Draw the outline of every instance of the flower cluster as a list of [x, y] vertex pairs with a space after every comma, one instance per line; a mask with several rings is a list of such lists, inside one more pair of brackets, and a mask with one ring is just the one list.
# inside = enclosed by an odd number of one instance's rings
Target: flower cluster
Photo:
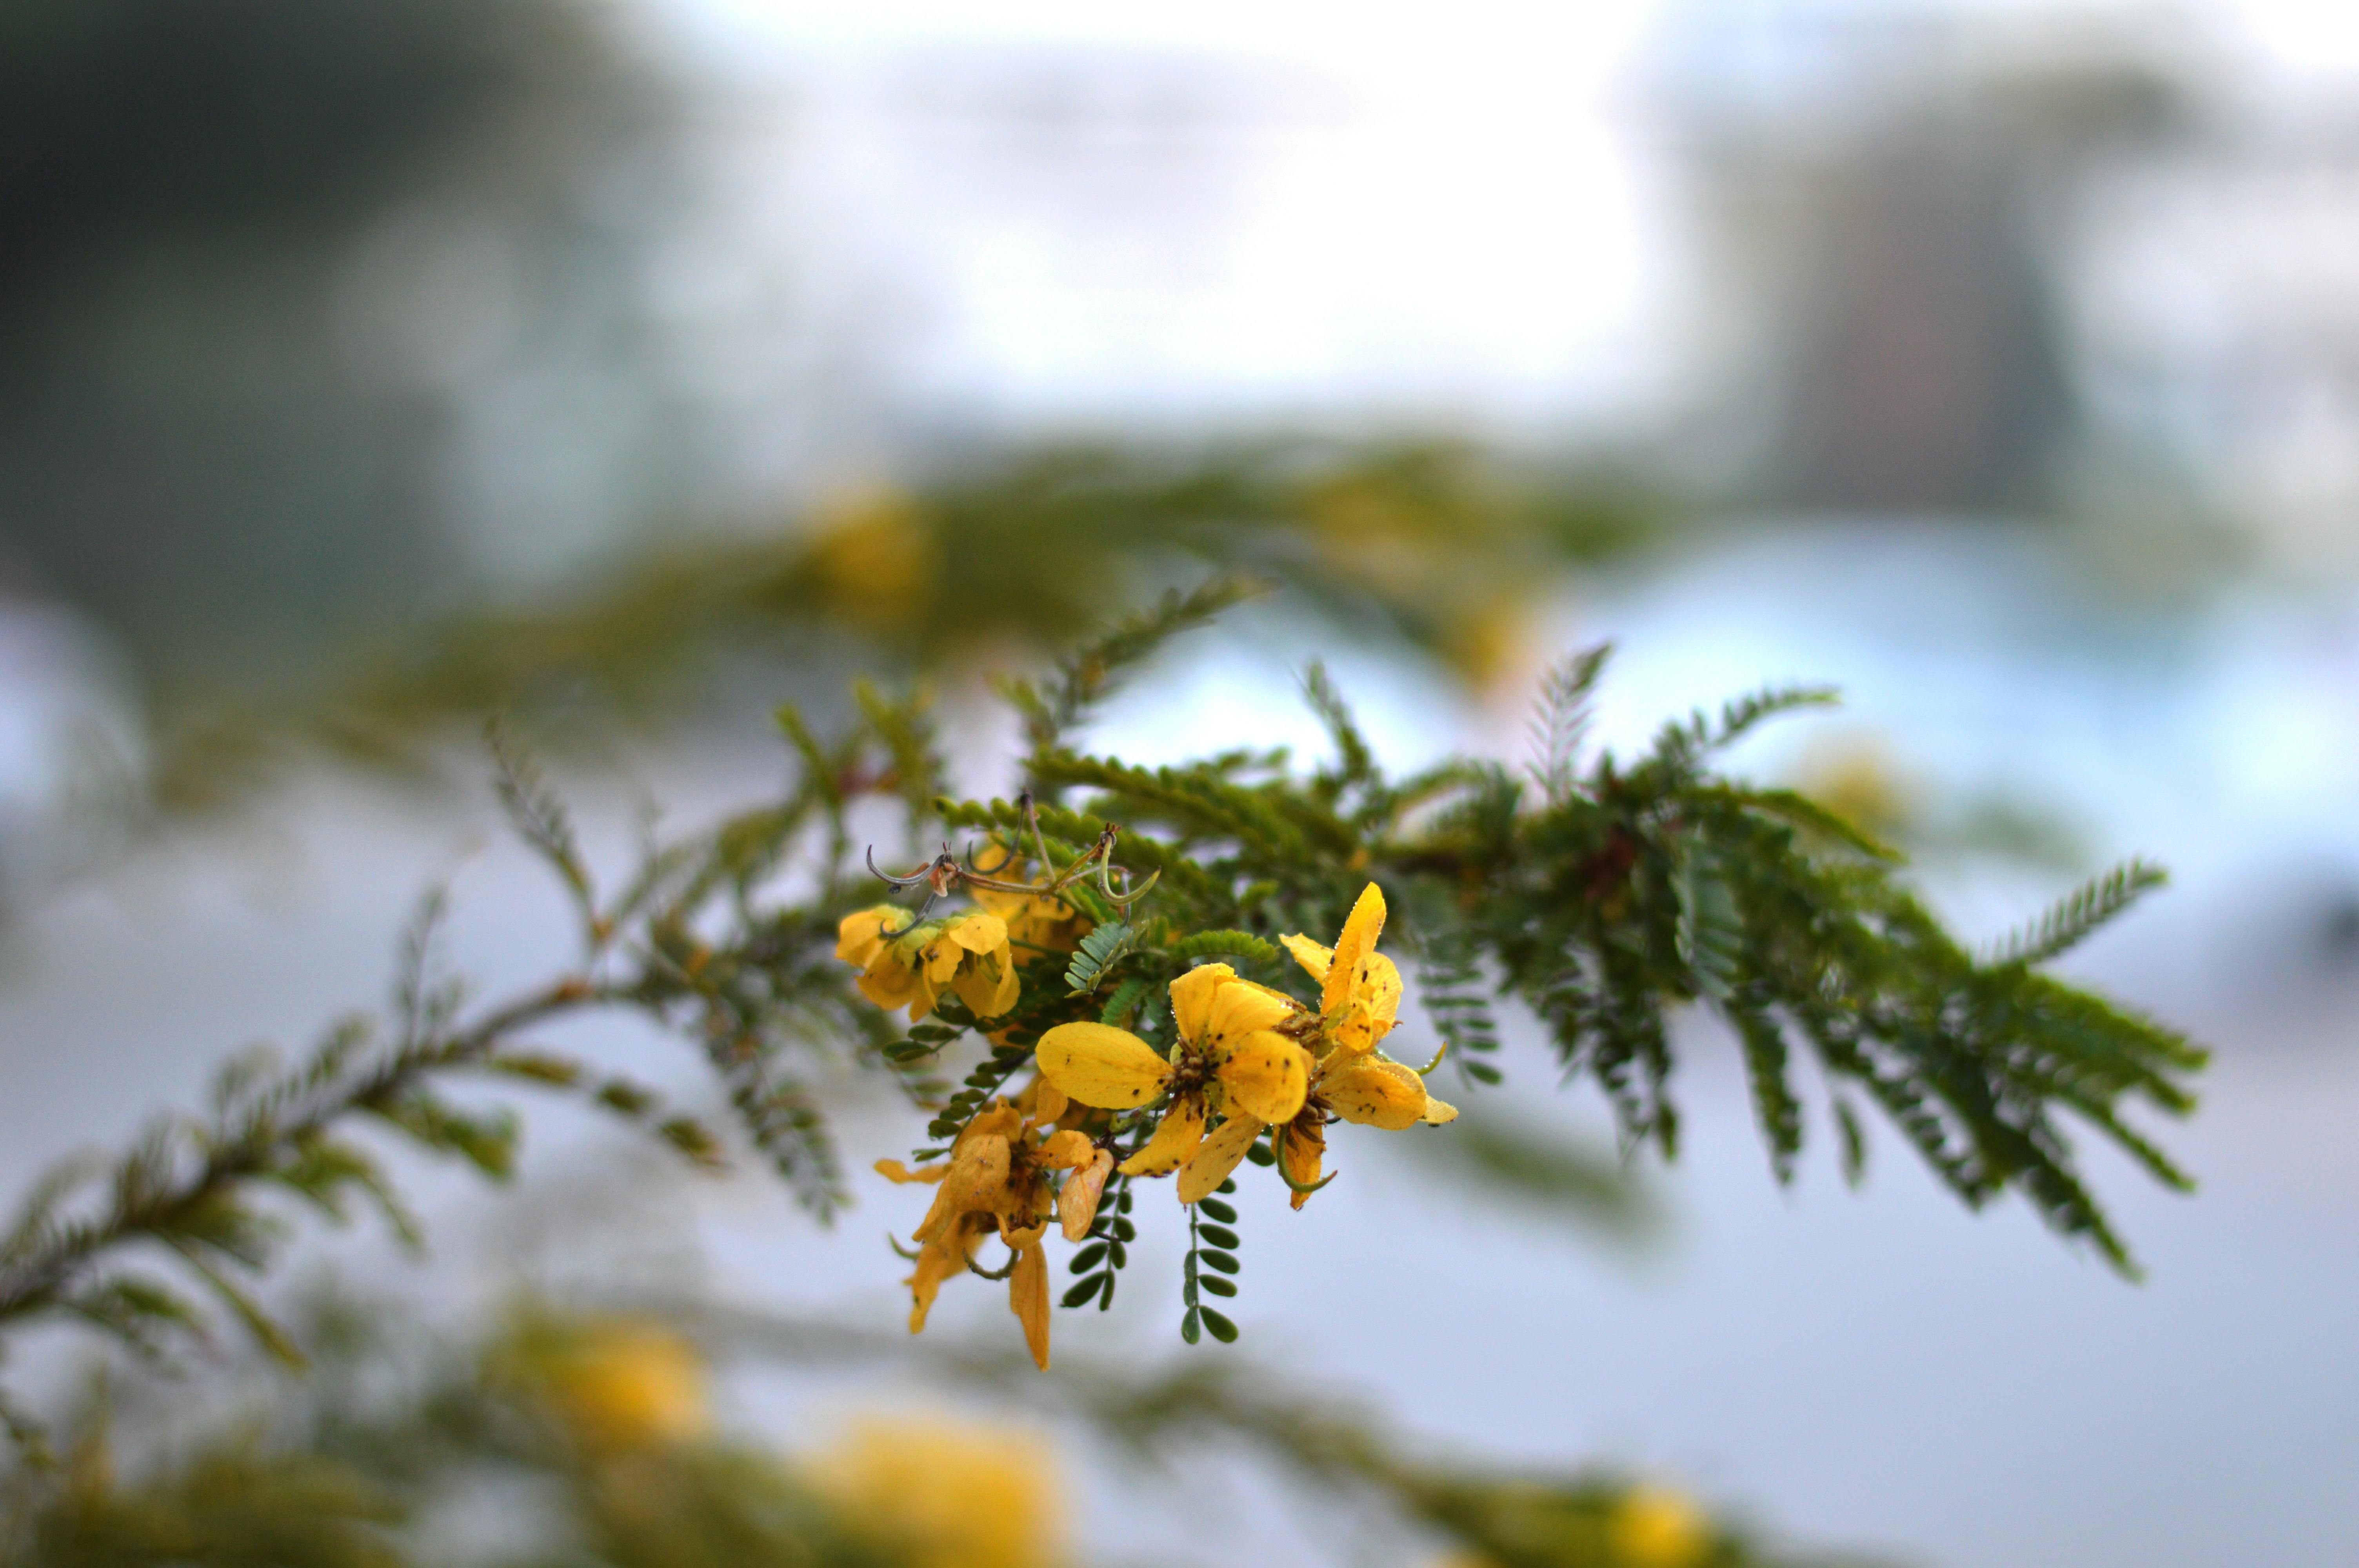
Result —
[[[1108, 1180], [1175, 1177], [1180, 1202], [1197, 1206], [1223, 1188], [1247, 1156], [1277, 1171], [1298, 1208], [1332, 1176], [1322, 1173], [1328, 1127], [1339, 1121], [1396, 1130], [1453, 1120], [1457, 1109], [1426, 1092], [1424, 1071], [1386, 1057], [1378, 1047], [1397, 1024], [1403, 983], [1393, 960], [1375, 950], [1387, 914], [1382, 891], [1368, 883], [1332, 949], [1299, 934], [1280, 941], [1320, 989], [1315, 1007], [1216, 961], [1182, 968], [1168, 981], [1169, 1045], [1161, 1050], [1133, 1031], [1088, 1016], [1049, 1024], [1031, 1044], [1037, 1075], [1020, 1094], [978, 1105], [940, 1162], [912, 1171], [889, 1159], [876, 1168], [896, 1183], [939, 1183], [933, 1206], [915, 1233], [912, 1331], [920, 1330], [943, 1281], [977, 1266], [976, 1249], [995, 1232], [1010, 1251], [1004, 1276], [1036, 1361], [1047, 1367], [1049, 1286], [1043, 1240], [1052, 1215], [1071, 1242], [1090, 1237]], [[837, 956], [862, 968], [858, 987], [872, 1002], [924, 1018], [945, 989], [956, 992], [979, 1020], [1004, 1020], [1023, 992], [1013, 948], [1070, 952], [1090, 922], [1071, 903], [1048, 892], [1009, 892], [1002, 887], [973, 890], [984, 909], [923, 922], [891, 905], [845, 918]], [[1041, 1015], [1038, 1000], [1023, 1003], [1027, 1027]], [[999, 1024], [990, 1036], [1007, 1049], [1011, 1025]], [[1078, 1011], [1099, 1011], [1089, 998], [1068, 998]], [[1113, 1248], [1128, 1236], [1128, 1220], [1118, 1220]]]
[[952, 992], [980, 1019], [1002, 1016], [1015, 1005], [1020, 987], [1007, 924], [995, 913], [970, 912], [942, 919], [916, 922], [908, 910], [886, 904], [848, 917], [840, 925], [836, 957], [864, 969], [856, 983], [864, 997], [887, 1011], [908, 1005], [913, 1024], [931, 1013], [942, 993]]
[[[919, 1248], [908, 1283], [913, 1292], [911, 1332], [920, 1332], [944, 1281], [973, 1267], [975, 1250], [995, 1232], [1007, 1248], [1010, 1302], [1037, 1364], [1045, 1370], [1049, 1363], [1047, 1260], [1041, 1245], [1049, 1217], [1057, 1217], [1070, 1240], [1087, 1233], [1113, 1162], [1083, 1132], [1058, 1124], [1072, 1115], [1068, 1098], [1050, 1085], [1038, 1082], [1016, 1101], [998, 1100], [977, 1115], [959, 1135], [947, 1162], [910, 1171], [898, 1161], [879, 1161], [877, 1170], [897, 1184], [937, 1183], [935, 1200], [913, 1237]], [[1049, 1186], [1050, 1172], [1070, 1172], [1060, 1189]]]
[[1194, 1204], [1219, 1187], [1264, 1132], [1282, 1128], [1273, 1150], [1298, 1208], [1320, 1184], [1327, 1126], [1339, 1119], [1394, 1130], [1454, 1119], [1457, 1109], [1428, 1094], [1421, 1072], [1382, 1055], [1375, 1047], [1396, 1024], [1403, 988], [1396, 965], [1374, 949], [1386, 914], [1382, 892], [1373, 882], [1363, 892], [1333, 950], [1295, 934], [1281, 941], [1323, 989], [1315, 1013], [1285, 993], [1243, 979], [1227, 964], [1206, 964], [1176, 979], [1169, 987], [1175, 1041], [1168, 1059], [1128, 1031], [1086, 1022], [1065, 1023], [1044, 1033], [1036, 1053], [1043, 1077], [1081, 1104], [1118, 1110], [1160, 1104], [1154, 1137], [1120, 1166], [1125, 1174], [1154, 1176], [1180, 1170], [1179, 1197]]

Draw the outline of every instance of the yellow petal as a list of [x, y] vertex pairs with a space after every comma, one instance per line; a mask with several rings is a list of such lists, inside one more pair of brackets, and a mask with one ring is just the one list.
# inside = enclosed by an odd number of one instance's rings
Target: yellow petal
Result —
[[1002, 1099], [976, 1114], [960, 1134], [954, 1148], [962, 1148], [970, 1142], [991, 1137], [1013, 1141], [1020, 1131], [1023, 1119], [1020, 1111]]
[[913, 1274], [904, 1281], [913, 1289], [913, 1306], [908, 1325], [913, 1335], [923, 1330], [931, 1305], [944, 1280], [964, 1271], [982, 1238], [981, 1233], [962, 1225], [949, 1235], [921, 1246]]
[[882, 1159], [875, 1162], [876, 1172], [897, 1184], [940, 1183], [951, 1169], [947, 1163], [924, 1166], [911, 1172], [900, 1160]]
[[[1297, 1189], [1314, 1186], [1321, 1179], [1325, 1144], [1324, 1127], [1316, 1119], [1305, 1117], [1289, 1125], [1281, 1141], [1280, 1158], [1283, 1172]], [[1291, 1192], [1291, 1207], [1299, 1211], [1311, 1194], [1298, 1190]]]
[[1003, 961], [1005, 955], [998, 958], [987, 957], [971, 958], [959, 969], [951, 988], [979, 1019], [992, 1019], [1003, 1015], [1016, 1003], [1021, 982], [1012, 965]]
[[861, 994], [875, 1005], [889, 1011], [908, 1004], [917, 993], [917, 977], [908, 968], [894, 963], [888, 953], [873, 961], [868, 970], [855, 979], [855, 984]]
[[1397, 1130], [1417, 1124], [1424, 1115], [1427, 1098], [1422, 1079], [1412, 1070], [1400, 1064], [1368, 1055], [1329, 1067], [1322, 1073], [1320, 1091], [1323, 1099], [1346, 1121]]
[[939, 935], [921, 948], [922, 974], [939, 989], [945, 989], [967, 957], [966, 951], [946, 932]]
[[1374, 950], [1387, 915], [1384, 897], [1378, 886], [1371, 881], [1356, 901], [1338, 942], [1322, 989], [1321, 1012], [1331, 1017], [1339, 1014], [1350, 996], [1350, 985], [1364, 957]]
[[839, 940], [834, 956], [865, 969], [884, 945], [886, 938], [908, 926], [911, 919], [910, 912], [897, 906], [881, 905], [846, 916], [839, 925]]
[[1029, 1101], [1028, 1119], [1037, 1126], [1046, 1127], [1057, 1122], [1070, 1107], [1070, 1098], [1044, 1077], [1036, 1077], [1029, 1088], [1028, 1098]]
[[1200, 1099], [1191, 1095], [1181, 1098], [1166, 1113], [1150, 1141], [1119, 1166], [1124, 1174], [1136, 1176], [1159, 1176], [1169, 1173], [1191, 1156], [1201, 1141], [1205, 1114]]
[[1327, 1036], [1344, 1050], [1358, 1052], [1371, 1050], [1396, 1026], [1402, 993], [1402, 982], [1395, 962], [1384, 955], [1369, 952], [1361, 957], [1345, 1002], [1340, 1012], [1328, 1014]]
[[944, 934], [948, 941], [977, 955], [990, 953], [1007, 946], [1008, 932], [1005, 923], [997, 914], [987, 913], [972, 913], [948, 925]]
[[1440, 1125], [1454, 1121], [1460, 1113], [1457, 1108], [1432, 1097], [1429, 1094], [1424, 1113], [1421, 1119], [1429, 1125]]
[[947, 1233], [971, 1213], [994, 1209], [1003, 1199], [1008, 1185], [1010, 1150], [1006, 1137], [995, 1134], [962, 1141], [939, 1187], [927, 1217], [914, 1234], [919, 1241], [930, 1241]]
[[1296, 1011], [1296, 1005], [1285, 994], [1234, 978], [1218, 986], [1210, 997], [1205, 1027], [1195, 1038], [1201, 1049], [1218, 1060], [1232, 1045], [1256, 1033], [1271, 1030]]
[[1212, 996], [1226, 983], [1236, 979], [1234, 969], [1224, 963], [1204, 964], [1172, 980], [1169, 990], [1177, 1034], [1182, 1040], [1201, 1039], [1208, 1029]]
[[1073, 1100], [1095, 1108], [1123, 1109], [1143, 1105], [1160, 1094], [1171, 1070], [1169, 1064], [1143, 1041], [1128, 1032], [1096, 1023], [1074, 1022], [1053, 1027], [1041, 1037], [1035, 1051], [1040, 1073]]
[[1041, 1144], [1035, 1156], [1036, 1162], [1045, 1169], [1071, 1169], [1088, 1163], [1097, 1152], [1090, 1138], [1079, 1130], [1062, 1130], [1050, 1134]]
[[1266, 1130], [1263, 1124], [1250, 1116], [1232, 1116], [1210, 1135], [1182, 1170], [1178, 1182], [1178, 1195], [1183, 1204], [1193, 1204], [1214, 1193], [1235, 1168], [1257, 1137]]
[[1279, 941], [1311, 977], [1323, 982], [1329, 973], [1333, 955], [1332, 950], [1312, 941], [1305, 935], [1298, 934], [1279, 936]]
[[1224, 1055], [1215, 1074], [1226, 1092], [1229, 1105], [1266, 1123], [1288, 1122], [1300, 1110], [1307, 1094], [1309, 1073], [1303, 1048], [1282, 1036], [1266, 1031], [1246, 1035]]
[[1105, 1184], [1114, 1167], [1110, 1151], [1099, 1150], [1092, 1162], [1080, 1167], [1067, 1179], [1057, 1198], [1058, 1214], [1064, 1237], [1070, 1242], [1080, 1242], [1091, 1228]]
[[1019, 1251], [1009, 1281], [1011, 1308], [1022, 1325], [1027, 1345], [1038, 1368], [1045, 1371], [1049, 1364], [1049, 1279], [1045, 1251], [1037, 1239]]
[[[1004, 946], [995, 960], [998, 968], [997, 987], [990, 1001], [988, 1011], [982, 1013], [983, 1017], [996, 1017], [1004, 1015], [1015, 1006], [1020, 992], [1020, 979], [1010, 953]], [[1396, 977], [1396, 999], [1397, 995], [1397, 980]]]
[[908, 1017], [913, 1025], [933, 1013], [942, 988], [933, 983], [921, 968], [913, 978]]

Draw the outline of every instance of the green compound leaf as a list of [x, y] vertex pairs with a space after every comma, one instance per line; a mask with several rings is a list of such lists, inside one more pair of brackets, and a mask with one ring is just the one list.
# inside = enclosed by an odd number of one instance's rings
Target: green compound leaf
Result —
[[1095, 990], [1104, 979], [1106, 971], [1126, 956], [1136, 944], [1137, 932], [1125, 922], [1098, 926], [1083, 937], [1064, 976], [1073, 996], [1086, 995]]
[[1240, 957], [1257, 964], [1273, 964], [1280, 955], [1276, 946], [1249, 933], [1236, 930], [1216, 930], [1196, 934], [1175, 945], [1172, 950], [1177, 957], [1188, 961], [1225, 957]]

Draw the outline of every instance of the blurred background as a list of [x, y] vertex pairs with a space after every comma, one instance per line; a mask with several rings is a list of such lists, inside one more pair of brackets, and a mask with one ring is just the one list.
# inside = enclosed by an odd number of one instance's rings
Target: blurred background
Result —
[[[1856, 1195], [1821, 1152], [1789, 1194], [1769, 1179], [1732, 1054], [1701, 1023], [1681, 1072], [1690, 1152], [1614, 1195], [1526, 1206], [1382, 1152], [1256, 1259], [1245, 1346], [1449, 1451], [1655, 1476], [1796, 1539], [1956, 1567], [2347, 1563], [2359, 1519], [2359, 16], [2323, 2], [1655, 0], [1611, 7], [957, 6], [916, 0], [4, 0], [0, 28], [0, 1175], [19, 1188], [52, 1159], [194, 1097], [222, 1054], [381, 995], [395, 933], [425, 882], [457, 874], [453, 955], [492, 993], [565, 961], [560, 900], [499, 837], [471, 737], [495, 708], [549, 736], [593, 843], [625, 859], [643, 799], [691, 825], [781, 776], [763, 715], [788, 696], [824, 716], [863, 669], [932, 681], [967, 787], [1005, 793], [1014, 734], [984, 681], [1162, 585], [1241, 566], [1279, 590], [1163, 659], [1092, 737], [1138, 762], [1239, 744], [1321, 744], [1294, 672], [1323, 654], [1395, 766], [1462, 749], [1516, 755], [1532, 679], [1555, 653], [1615, 637], [1601, 734], [1628, 746], [1669, 713], [1777, 679], [1839, 683], [1848, 705], [1758, 742], [1738, 765], [1808, 787], [1915, 850], [1937, 903], [1971, 935], [1995, 934], [2114, 856], [2157, 856], [2178, 884], [2074, 961], [2078, 975], [2216, 1046], [2204, 1110], [2169, 1137], [2205, 1182], [2191, 1200], [2097, 1166], [2151, 1279], [2125, 1286], [2013, 1210], [1967, 1217], [1888, 1142]], [[366, 1231], [315, 1249], [327, 1265], [462, 1332], [515, 1292], [626, 1283], [890, 1326], [902, 1268], [880, 1241], [922, 1208], [879, 1181], [825, 1234], [755, 1175], [716, 1187], [652, 1172], [614, 1133], [536, 1108], [525, 1181], [504, 1195], [420, 1169], [432, 1258], [405, 1264]], [[1060, 1437], [1076, 1552], [1130, 1561], [1419, 1561], [1418, 1542], [1335, 1536], [1246, 1473], [1212, 1514], [1157, 1515], [1075, 1429]], [[766, 1368], [727, 1379], [713, 1396], [746, 1431], [788, 1434], [955, 1398], [918, 1372]], [[1143, 1292], [1058, 1332], [1080, 1354], [1161, 1357], [1178, 1313]], [[1601, 1107], [1524, 1094], [1515, 1108], [1575, 1150], [1611, 1159]], [[900, 1151], [905, 1117], [847, 1080], [848, 1150]], [[590, 1044], [695, 1097], [693, 1064], [620, 1031]], [[979, 1291], [941, 1314], [1002, 1332], [1002, 1308]], [[71, 1382], [64, 1346], [24, 1367], [56, 1390]]]

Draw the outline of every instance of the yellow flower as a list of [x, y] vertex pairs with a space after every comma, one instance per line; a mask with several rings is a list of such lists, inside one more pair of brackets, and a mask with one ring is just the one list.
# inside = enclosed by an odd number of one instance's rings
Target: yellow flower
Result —
[[603, 1450], [635, 1449], [681, 1442], [702, 1435], [710, 1426], [705, 1366], [696, 1350], [664, 1324], [637, 1318], [613, 1318], [538, 1324], [519, 1337], [516, 1355], [545, 1389], [570, 1427], [592, 1447]]
[[[1215, 1190], [1234, 1168], [1265, 1124], [1290, 1120], [1302, 1107], [1309, 1079], [1310, 1055], [1277, 1028], [1301, 1019], [1301, 1009], [1288, 996], [1242, 979], [1225, 964], [1209, 964], [1180, 976], [1169, 986], [1176, 1039], [1168, 1060], [1137, 1036], [1119, 1028], [1087, 1022], [1064, 1023], [1045, 1033], [1035, 1050], [1043, 1077], [1082, 1105], [1112, 1109], [1131, 1109], [1162, 1098], [1169, 1101], [1151, 1139], [1119, 1167], [1126, 1175], [1159, 1176], [1179, 1169], [1180, 1201], [1192, 1204]], [[1207, 1137], [1206, 1126], [1215, 1113], [1226, 1117]]]
[[886, 904], [845, 917], [840, 925], [836, 957], [864, 969], [856, 983], [864, 997], [886, 1011], [908, 1005], [913, 1024], [931, 1013], [943, 992], [954, 992], [979, 1019], [997, 1017], [1015, 1006], [1020, 987], [1006, 925], [997, 914], [975, 910], [912, 925], [909, 911]]
[[901, 1550], [893, 1559], [918, 1568], [1050, 1568], [1065, 1561], [1063, 1498], [1051, 1454], [1045, 1442], [1027, 1433], [943, 1422], [868, 1419], [859, 1422], [845, 1439], [810, 1463], [816, 1486], [855, 1524]]
[[848, 620], [876, 631], [895, 631], [919, 622], [925, 615], [934, 596], [939, 554], [935, 534], [913, 501], [892, 492], [842, 500], [833, 506], [810, 557], [827, 593], [828, 608]]
[[1689, 1568], [1703, 1560], [1711, 1545], [1711, 1524], [1701, 1509], [1683, 1494], [1658, 1487], [1641, 1486], [1631, 1490], [1614, 1511], [1611, 1528], [1617, 1561], [1636, 1568]]
[[[1064, 900], [1046, 893], [1023, 894], [976, 886], [969, 889], [978, 904], [1003, 919], [1015, 947], [1058, 953], [1071, 953], [1093, 924]], [[1025, 875], [1026, 857], [1006, 849], [998, 864], [987, 868], [978, 865], [976, 870], [998, 881], [1030, 882]]]
[[995, 1232], [1011, 1251], [1008, 1278], [1011, 1309], [1019, 1319], [1037, 1366], [1049, 1366], [1049, 1277], [1042, 1240], [1057, 1203], [1047, 1173], [1062, 1170], [1077, 1173], [1066, 1184], [1074, 1195], [1062, 1217], [1068, 1238], [1087, 1232], [1111, 1158], [1081, 1132], [1054, 1125], [1068, 1109], [1067, 1097], [1052, 1086], [1037, 1086], [1016, 1104], [1002, 1100], [978, 1114], [958, 1137], [947, 1162], [911, 1172], [896, 1160], [878, 1161], [875, 1170], [897, 1184], [935, 1182], [938, 1190], [928, 1214], [913, 1235], [919, 1247], [914, 1273], [906, 1281], [914, 1292], [910, 1332], [921, 1332], [942, 1282], [968, 1269], [984, 1238]]
[[1280, 937], [1280, 942], [1312, 977], [1323, 983], [1321, 1002], [1321, 1033], [1329, 1042], [1353, 1052], [1370, 1051], [1396, 1026], [1402, 993], [1401, 977], [1392, 959], [1375, 951], [1388, 912], [1381, 890], [1371, 881], [1357, 900], [1334, 948], [1329, 949], [1299, 934]]
[[1329, 949], [1300, 935], [1282, 936], [1281, 942], [1312, 977], [1321, 982], [1320, 1040], [1302, 1108], [1289, 1122], [1277, 1149], [1282, 1172], [1293, 1192], [1292, 1206], [1299, 1210], [1321, 1179], [1327, 1126], [1333, 1119], [1397, 1131], [1416, 1125], [1446, 1123], [1458, 1116], [1457, 1108], [1428, 1094], [1419, 1073], [1378, 1053], [1375, 1047], [1397, 1024], [1402, 988], [1397, 967], [1375, 948], [1387, 914], [1381, 890], [1371, 881], [1357, 900], [1334, 948]]

